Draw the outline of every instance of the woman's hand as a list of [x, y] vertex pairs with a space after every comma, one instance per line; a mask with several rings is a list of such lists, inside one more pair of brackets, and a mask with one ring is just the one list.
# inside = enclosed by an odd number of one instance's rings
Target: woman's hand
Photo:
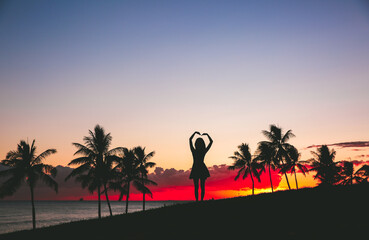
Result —
[[202, 135], [197, 131], [195, 132], [191, 135], [190, 139], [191, 141], [196, 134]]
[[213, 141], [209, 134], [208, 133], [204, 133], [201, 135], [206, 135], [209, 139], [209, 144], [206, 149], [206, 152], [209, 150], [212, 145]]

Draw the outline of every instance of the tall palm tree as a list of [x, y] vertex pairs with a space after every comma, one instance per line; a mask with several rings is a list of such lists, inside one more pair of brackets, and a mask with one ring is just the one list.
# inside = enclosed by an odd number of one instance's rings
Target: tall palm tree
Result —
[[261, 169], [260, 173], [265, 172], [267, 167], [268, 168], [271, 187], [272, 192], [274, 191], [273, 186], [273, 184], [271, 174], [271, 169], [274, 170], [277, 168], [278, 164], [277, 158], [275, 158], [276, 153], [275, 148], [271, 147], [271, 145], [264, 142], [262, 142], [258, 144], [257, 155], [255, 159], [257, 161], [261, 164]]
[[42, 163], [42, 161], [52, 154], [56, 153], [56, 149], [48, 149], [37, 156], [36, 151], [35, 140], [33, 140], [31, 146], [23, 140], [17, 145], [17, 150], [7, 152], [6, 159], [1, 161], [2, 164], [10, 168], [0, 172], [0, 177], [10, 176], [3, 184], [0, 188], [0, 198], [14, 194], [24, 181], [30, 188], [32, 208], [32, 215], [33, 229], [36, 229], [36, 218], [34, 200], [34, 189], [39, 179], [57, 192], [58, 190], [58, 183], [52, 178], [56, 176], [57, 172], [56, 168], [50, 165]]
[[67, 180], [71, 177], [77, 176], [76, 180], [81, 182], [83, 188], [88, 187], [88, 190], [92, 193], [97, 190], [98, 198], [98, 218], [101, 218], [101, 189], [103, 187], [110, 214], [112, 217], [112, 212], [109, 199], [107, 186], [108, 182], [112, 176], [112, 165], [117, 153], [123, 149], [120, 147], [109, 150], [112, 139], [110, 133], [106, 134], [104, 128], [96, 124], [94, 131], [89, 130], [89, 135], [83, 138], [85, 145], [78, 143], [72, 143], [77, 149], [74, 155], [83, 155], [72, 160], [68, 165], [80, 165], [76, 168], [64, 179]]
[[[270, 145], [270, 147], [275, 149], [275, 157], [276, 161], [280, 164], [284, 164], [289, 162], [291, 160], [290, 159], [287, 153], [287, 149], [291, 146], [289, 143], [287, 143], [290, 138], [295, 136], [292, 132], [292, 130], [288, 130], [284, 135], [282, 129], [273, 124], [272, 124], [269, 131], [265, 130], [262, 131], [263, 135], [270, 141], [262, 141], [261, 143]], [[283, 175], [285, 175], [286, 181], [289, 189], [291, 189], [288, 178], [286, 173]]]
[[296, 189], [298, 189], [298, 185], [296, 173], [296, 166], [300, 171], [300, 172], [304, 174], [305, 177], [308, 170], [307, 166], [307, 161], [303, 161], [299, 160], [301, 155], [295, 147], [291, 146], [290, 145], [287, 149], [287, 152], [290, 158], [290, 161], [282, 165], [280, 170], [283, 174], [284, 173], [290, 172], [292, 174], [293, 172], [295, 179]]
[[[145, 152], [145, 147], [143, 148], [140, 146], [138, 146], [133, 149], [135, 156], [139, 164], [139, 169], [141, 176], [141, 181], [144, 186], [145, 184], [144, 179], [147, 179], [148, 170], [146, 169], [151, 168], [153, 168], [156, 164], [157, 163], [151, 162], [148, 161], [155, 155], [155, 152], [153, 151], [147, 154]], [[143, 191], [143, 210], [145, 210], [145, 197], [146, 193], [147, 192]], [[157, 185], [156, 182], [155, 185]]]
[[115, 182], [114, 180], [110, 182], [110, 188], [116, 191], [120, 191], [119, 201], [121, 201], [124, 195], [126, 196], [126, 208], [125, 213], [128, 213], [128, 208], [131, 183], [141, 192], [144, 192], [152, 196], [151, 191], [144, 184], [156, 184], [152, 181], [144, 178], [145, 179], [141, 179], [140, 164], [135, 155], [134, 150], [125, 148], [123, 148], [123, 156], [115, 159], [116, 165], [113, 169], [115, 172]]
[[241, 175], [243, 175], [243, 179], [250, 175], [252, 182], [252, 195], [254, 195], [254, 175], [260, 183], [260, 176], [258, 170], [260, 167], [259, 163], [254, 159], [252, 157], [248, 144], [242, 143], [242, 144], [238, 146], [239, 151], [235, 151], [233, 156], [229, 157], [230, 158], [234, 160], [234, 164], [228, 167], [229, 170], [233, 170], [237, 169], [239, 170], [235, 178], [235, 182]]
[[313, 179], [317, 179], [320, 181], [319, 185], [324, 186], [328, 186], [336, 184], [340, 179], [339, 173], [340, 169], [338, 162], [334, 162], [335, 157], [336, 153], [334, 149], [330, 150], [327, 145], [323, 145], [317, 149], [317, 152], [311, 151], [311, 152], [314, 157], [313, 159], [309, 160], [311, 164], [312, 168], [308, 171], [313, 171], [317, 172]]

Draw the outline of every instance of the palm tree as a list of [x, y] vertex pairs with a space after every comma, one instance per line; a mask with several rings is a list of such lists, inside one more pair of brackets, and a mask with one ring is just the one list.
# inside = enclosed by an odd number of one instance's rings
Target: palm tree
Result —
[[[273, 124], [272, 124], [269, 131], [265, 130], [262, 131], [263, 135], [270, 141], [263, 141], [259, 143], [261, 143], [270, 145], [271, 148], [274, 148], [275, 152], [275, 161], [279, 164], [283, 164], [287, 163], [291, 160], [290, 159], [287, 153], [287, 149], [291, 146], [289, 143], [287, 143], [290, 138], [295, 136], [292, 132], [292, 130], [288, 130], [285, 134], [283, 134], [282, 129]], [[291, 189], [288, 178], [286, 173], [283, 175], [285, 175], [286, 181], [289, 189]]]
[[356, 171], [354, 175], [358, 178], [358, 182], [361, 183], [363, 183], [368, 182], [369, 174], [369, 165], [366, 164], [361, 167], [361, 168]]
[[[135, 156], [139, 164], [139, 169], [141, 176], [141, 181], [143, 185], [145, 185], [144, 180], [144, 178], [147, 179], [148, 168], [151, 168], [155, 166], [157, 164], [153, 162], [148, 162], [155, 154], [155, 152], [153, 151], [147, 154], [145, 152], [145, 148], [143, 148], [140, 146], [138, 146], [133, 149]], [[145, 210], [145, 197], [146, 193], [147, 192], [143, 191], [143, 210]], [[157, 185], [156, 182], [155, 185]]]
[[317, 179], [320, 181], [319, 185], [324, 186], [328, 186], [336, 184], [340, 179], [339, 175], [340, 167], [338, 166], [338, 162], [334, 162], [335, 157], [336, 153], [334, 149], [330, 150], [327, 145], [323, 145], [317, 149], [317, 152], [312, 151], [311, 153], [315, 156], [310, 161], [312, 168], [308, 171], [313, 171], [317, 172], [313, 179]]
[[8, 152], [5, 160], [2, 160], [2, 164], [10, 168], [0, 172], [0, 177], [11, 176], [3, 184], [0, 188], [0, 198], [14, 194], [24, 181], [30, 188], [32, 208], [32, 215], [33, 229], [36, 229], [36, 221], [34, 201], [34, 189], [39, 179], [57, 192], [58, 190], [58, 184], [53, 178], [57, 175], [57, 170], [53, 166], [42, 163], [42, 161], [52, 154], [56, 153], [56, 149], [49, 149], [36, 156], [36, 151], [35, 140], [33, 140], [31, 146], [23, 140], [17, 145], [17, 150]]
[[340, 173], [341, 179], [342, 177], [341, 184], [346, 185], [351, 185], [353, 184], [354, 176], [354, 170], [353, 163], [348, 161], [343, 161], [343, 165]]
[[305, 177], [307, 172], [308, 172], [308, 168], [306, 167], [307, 163], [307, 161], [303, 161], [299, 160], [299, 159], [301, 155], [295, 147], [291, 146], [290, 145], [287, 149], [287, 152], [290, 159], [291, 160], [281, 166], [281, 172], [284, 173], [290, 172], [291, 174], [294, 173], [295, 179], [296, 189], [298, 189], [298, 185], [296, 173], [296, 166], [300, 171], [300, 172], [304, 174]]
[[274, 148], [271, 147], [271, 145], [264, 142], [262, 142], [258, 144], [257, 155], [255, 159], [257, 161], [261, 164], [262, 169], [261, 167], [260, 175], [268, 166], [269, 171], [269, 175], [272, 193], [274, 191], [273, 186], [273, 184], [271, 174], [271, 169], [274, 170], [277, 168], [278, 164], [277, 160], [275, 157], [276, 153]]
[[88, 187], [88, 190], [92, 193], [97, 190], [98, 198], [98, 218], [101, 218], [101, 188], [103, 187], [110, 214], [112, 217], [112, 212], [108, 195], [107, 183], [112, 176], [112, 165], [117, 153], [123, 149], [120, 147], [109, 150], [112, 139], [110, 133], [106, 134], [104, 128], [98, 125], [96, 125], [93, 132], [89, 129], [89, 135], [83, 138], [85, 145], [78, 143], [72, 143], [77, 149], [74, 155], [83, 155], [72, 160], [68, 165], [81, 165], [76, 168], [64, 179], [67, 180], [71, 177], [77, 176], [76, 180], [81, 182], [83, 188]]
[[249, 175], [250, 175], [252, 182], [252, 195], [254, 195], [254, 180], [253, 175], [257, 178], [260, 183], [260, 176], [258, 170], [260, 166], [256, 160], [252, 158], [252, 156], [250, 152], [248, 144], [242, 143], [242, 144], [238, 146], [239, 151], [235, 151], [233, 156], [229, 157], [230, 158], [234, 160], [234, 161], [233, 165], [229, 166], [228, 169], [231, 170], [239, 169], [239, 170], [234, 180], [236, 181], [243, 173], [243, 179], [244, 179]]
[[128, 207], [131, 183], [135, 186], [136, 189], [143, 193], [144, 192], [152, 196], [151, 191], [144, 185], [151, 184], [157, 184], [152, 181], [141, 177], [140, 164], [135, 155], [134, 150], [125, 148], [123, 148], [123, 156], [115, 158], [116, 166], [112, 169], [115, 173], [115, 177], [110, 183], [110, 188], [116, 191], [120, 191], [119, 201], [121, 201], [124, 195], [126, 195], [126, 208], [125, 213], [128, 213]]
[[357, 171], [354, 174], [354, 169], [353, 162], [349, 161], [342, 161], [343, 163], [340, 174], [341, 180], [340, 184], [345, 185], [352, 185], [354, 181], [357, 183], [361, 183], [365, 179], [362, 173], [365, 173], [365, 165]]

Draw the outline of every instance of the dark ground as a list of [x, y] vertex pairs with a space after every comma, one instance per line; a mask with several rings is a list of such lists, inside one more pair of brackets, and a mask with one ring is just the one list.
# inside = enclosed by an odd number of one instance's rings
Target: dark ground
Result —
[[369, 184], [364, 185], [341, 186], [328, 189], [316, 188], [286, 191], [260, 195], [220, 200], [213, 200], [197, 203], [187, 203], [124, 215], [119, 215], [99, 220], [89, 220], [48, 227], [35, 230], [22, 231], [8, 234], [0, 235], [0, 239], [63, 239], [67, 240], [74, 239], [197, 239], [329, 239], [369, 239]]

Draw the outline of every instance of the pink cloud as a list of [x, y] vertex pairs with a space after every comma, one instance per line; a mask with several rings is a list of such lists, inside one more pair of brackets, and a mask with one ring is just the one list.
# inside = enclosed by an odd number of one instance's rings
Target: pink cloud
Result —
[[[349, 142], [344, 142], [329, 144], [325, 144], [328, 146], [336, 147], [347, 148], [364, 148], [369, 147], [369, 141], [353, 141]], [[323, 146], [321, 145], [311, 145], [307, 147], [307, 149], [312, 148], [317, 148]], [[356, 151], [358, 151], [357, 149]]]

